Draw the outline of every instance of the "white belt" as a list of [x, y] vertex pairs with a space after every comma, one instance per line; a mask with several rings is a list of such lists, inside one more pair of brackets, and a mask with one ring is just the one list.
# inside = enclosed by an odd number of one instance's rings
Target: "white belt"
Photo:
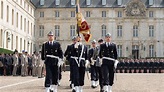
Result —
[[55, 58], [59, 60], [59, 57], [58, 56], [50, 55], [45, 55], [48, 57]]
[[[80, 61], [79, 61], [79, 63], [77, 59], [80, 57], [77, 57], [71, 56], [72, 59], [76, 59], [75, 60], [77, 64], [79, 68], [80, 66]], [[86, 60], [85, 59], [85, 58], [81, 58], [78, 60]]]
[[105, 59], [115, 61], [115, 59], [108, 57], [103, 57], [103, 59]]

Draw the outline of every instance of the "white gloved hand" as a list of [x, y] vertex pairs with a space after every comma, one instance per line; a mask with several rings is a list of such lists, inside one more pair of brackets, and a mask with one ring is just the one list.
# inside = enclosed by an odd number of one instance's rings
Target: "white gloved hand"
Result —
[[79, 42], [75, 42], [77, 43], [73, 46], [76, 48], [78, 48]]
[[13, 65], [16, 66], [17, 66], [17, 64]]
[[89, 61], [87, 59], [85, 62], [85, 67], [87, 68], [89, 64]]
[[117, 64], [120, 62], [117, 60], [115, 60], [114, 66], [115, 70], [117, 68]]
[[63, 63], [64, 63], [62, 59], [59, 59], [58, 63], [58, 67], [61, 67], [59, 66], [63, 65]]
[[24, 66], [24, 64], [21, 65]]
[[101, 66], [102, 64], [102, 58], [99, 58], [100, 64]]
[[95, 60], [94, 62], [93, 58], [91, 58], [91, 65], [95, 65], [94, 64]]

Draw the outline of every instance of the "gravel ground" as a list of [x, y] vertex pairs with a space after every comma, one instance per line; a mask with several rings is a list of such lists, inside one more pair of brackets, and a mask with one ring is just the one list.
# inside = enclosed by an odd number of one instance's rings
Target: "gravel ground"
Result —
[[[115, 83], [113, 86], [113, 92], [164, 92], [164, 74], [150, 74], [152, 73], [146, 74], [121, 74], [117, 73], [115, 79]], [[16, 76], [18, 77], [8, 76], [0, 76], [0, 92], [44, 92], [44, 86], [43, 88], [44, 82], [44, 78], [40, 79], [39, 79], [35, 77], [27, 76], [28, 77], [24, 77]], [[71, 92], [71, 90], [69, 87], [69, 72], [63, 72], [63, 78], [61, 82], [61, 86], [58, 87], [58, 92]], [[85, 80], [85, 85], [83, 91], [84, 92], [99, 92], [99, 87], [92, 89], [90, 86], [90, 80], [89, 80], [86, 75]]]

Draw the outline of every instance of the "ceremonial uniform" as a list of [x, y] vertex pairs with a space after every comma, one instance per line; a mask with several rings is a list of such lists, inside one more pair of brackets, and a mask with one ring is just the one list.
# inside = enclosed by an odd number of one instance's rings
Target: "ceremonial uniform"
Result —
[[32, 74], [33, 76], [37, 76], [37, 66], [38, 56], [34, 53], [33, 57], [32, 58]]
[[85, 65], [88, 63], [86, 63], [87, 59], [87, 48], [86, 46], [79, 42], [75, 43], [77, 44], [71, 46], [71, 50], [70, 50], [71, 52], [70, 57], [71, 55], [70, 59], [73, 69], [73, 81], [75, 88], [76, 91], [79, 92], [79, 91], [82, 92], [82, 87], [84, 84], [85, 69]]
[[[48, 91], [51, 90], [55, 92], [57, 92], [58, 78], [59, 71], [58, 70], [60, 65], [62, 61], [61, 59], [63, 59], [63, 54], [60, 43], [52, 40], [53, 41], [48, 41], [42, 45], [42, 49], [41, 53], [42, 52], [41, 54], [42, 60], [45, 60], [46, 74], [45, 82], [46, 92], [50, 92]], [[53, 39], [53, 33], [51, 32], [50, 31], [48, 35], [50, 38], [48, 39]], [[51, 89], [50, 87], [51, 85]]]
[[[110, 42], [106, 42], [100, 45], [100, 51], [99, 56], [102, 60], [102, 67], [101, 65], [102, 69], [102, 74], [104, 79], [103, 82], [104, 87], [104, 91], [107, 92], [111, 91], [114, 79], [114, 75], [115, 69], [114, 70], [115, 65], [115, 61], [117, 58], [117, 53], [116, 44]], [[111, 34], [106, 34], [106, 39], [108, 39], [108, 37], [111, 37]]]
[[[91, 87], [94, 88], [97, 86], [98, 82], [98, 73], [96, 65], [96, 63], [98, 56], [98, 49], [96, 46], [92, 48], [89, 50], [88, 57], [89, 62], [90, 61], [91, 70], [90, 68], [91, 72]], [[92, 41], [92, 45], [93, 43], [95, 46], [96, 41]]]
[[43, 77], [42, 74], [43, 70], [42, 72], [44, 64], [41, 58], [41, 53], [39, 53], [37, 63], [36, 61], [37, 70], [37, 74], [38, 78], [42, 78]]
[[27, 75], [27, 71], [28, 59], [26, 55], [24, 54], [24, 50], [23, 53], [21, 57], [21, 74], [22, 76], [26, 76]]
[[70, 45], [68, 45], [64, 54], [64, 55], [66, 59], [69, 63], [70, 67], [70, 80], [68, 80], [72, 83], [70, 83], [70, 87], [71, 87], [73, 91], [75, 91], [74, 84], [74, 75], [73, 66], [73, 62], [71, 58], [70, 60], [71, 56], [71, 47], [73, 49], [76, 42], [76, 37], [73, 37], [72, 39], [73, 43]]

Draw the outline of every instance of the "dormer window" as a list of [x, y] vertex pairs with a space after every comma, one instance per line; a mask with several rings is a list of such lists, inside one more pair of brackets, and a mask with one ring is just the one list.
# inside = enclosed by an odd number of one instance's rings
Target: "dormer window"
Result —
[[60, 0], [56, 0], [56, 5], [59, 5], [60, 4]]
[[106, 0], [102, 0], [102, 5], [106, 5]]
[[122, 5], [122, 0], [117, 0], [117, 5]]
[[40, 5], [44, 5], [44, 0], [40, 0]]
[[154, 0], [149, 0], [149, 5], [153, 5], [154, 4]]
[[75, 5], [75, 0], [71, 0], [71, 5]]
[[86, 5], [91, 5], [91, 0], [86, 0]]

